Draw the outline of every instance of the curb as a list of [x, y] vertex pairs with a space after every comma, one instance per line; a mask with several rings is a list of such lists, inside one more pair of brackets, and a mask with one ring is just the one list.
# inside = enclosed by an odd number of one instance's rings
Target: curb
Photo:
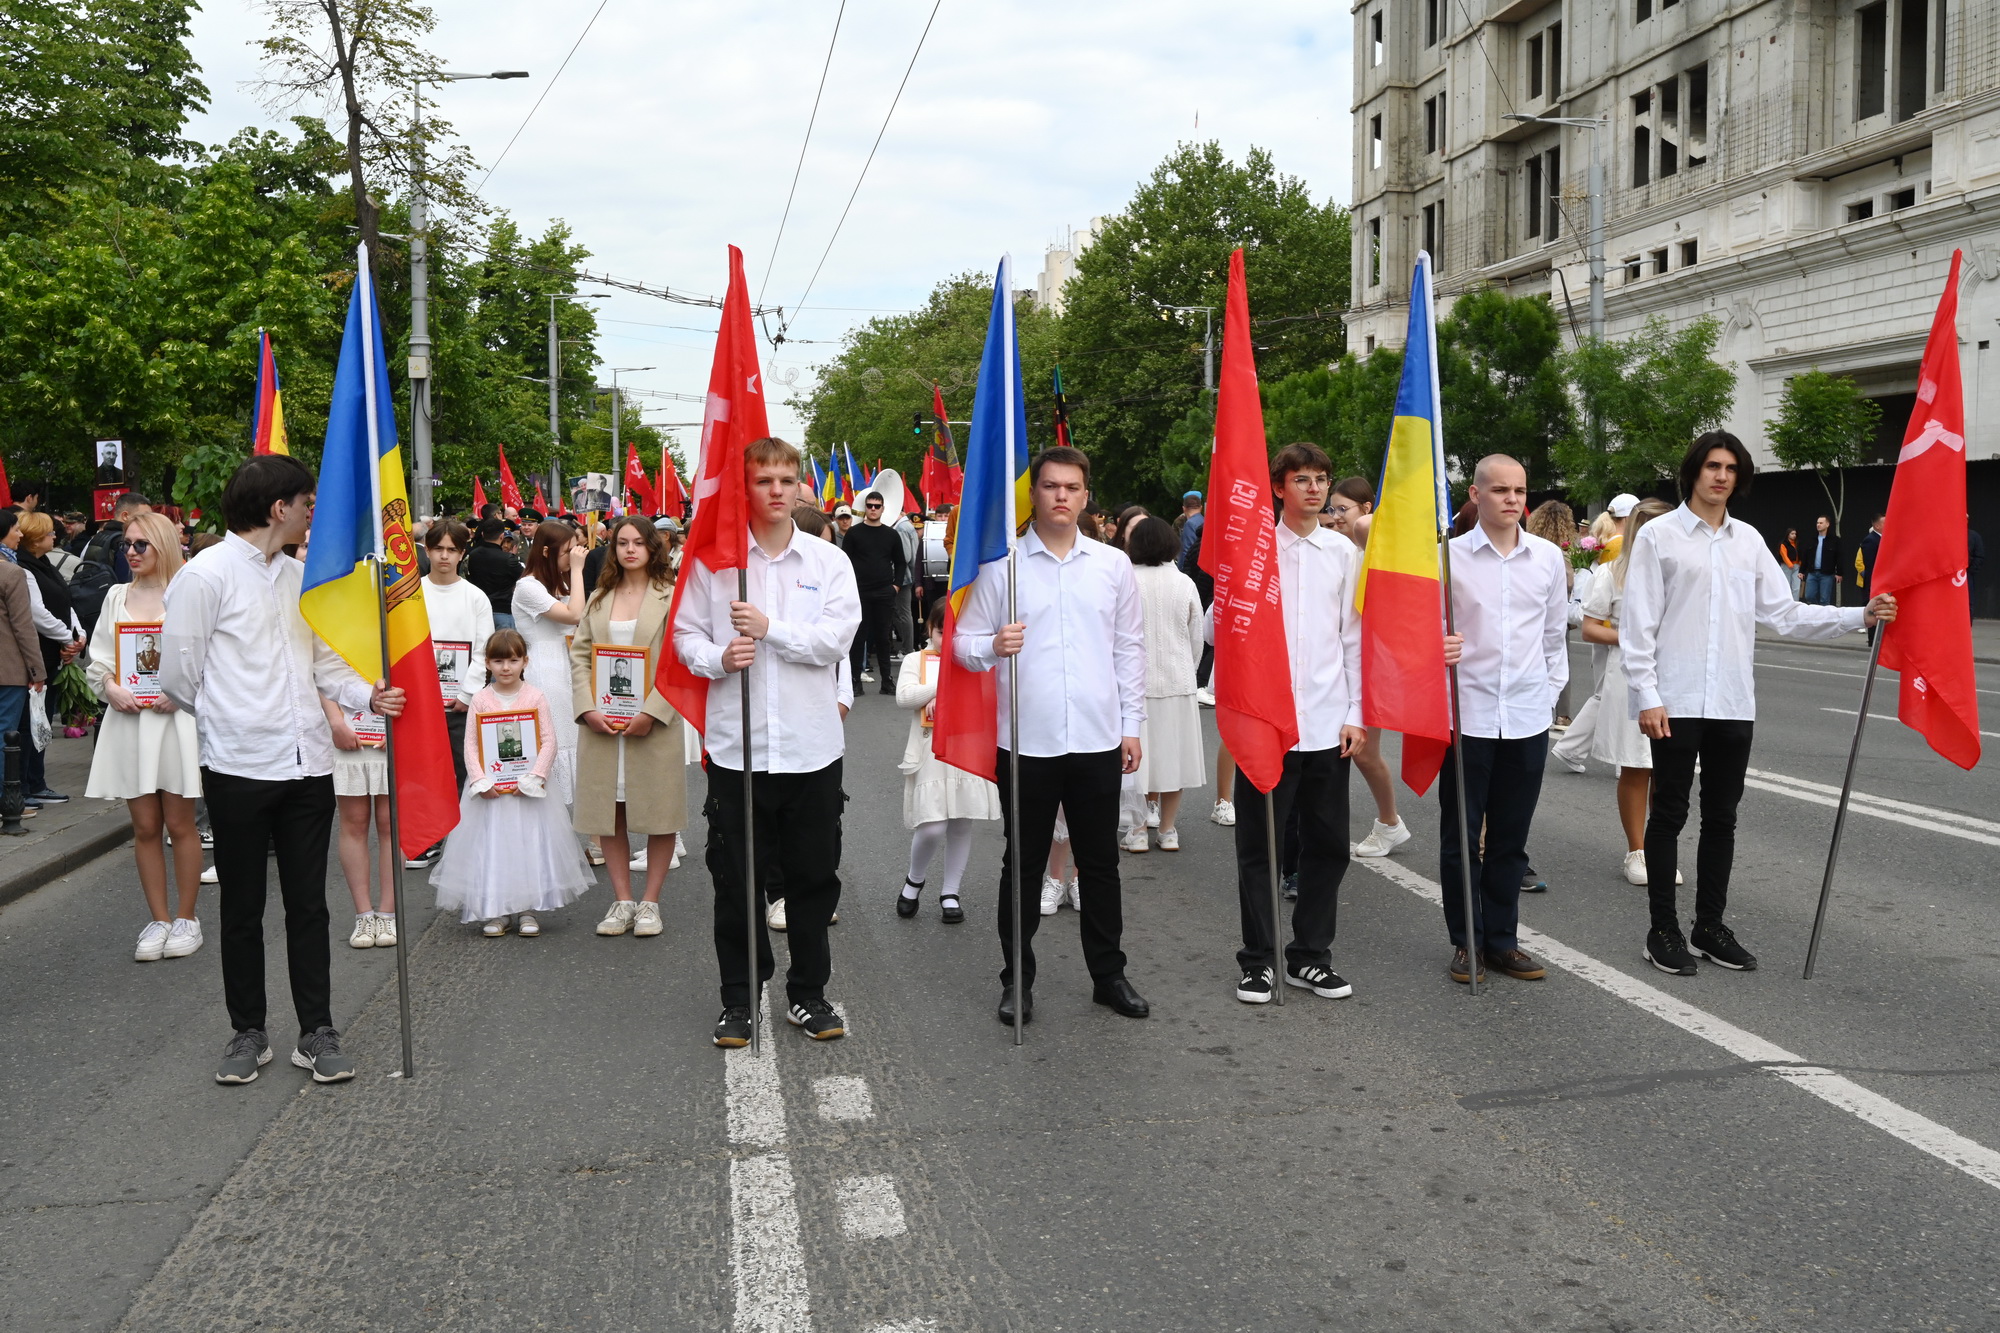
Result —
[[115, 815], [107, 811], [105, 817], [108, 826], [73, 839], [66, 833], [57, 835], [49, 840], [63, 845], [35, 849], [40, 853], [17, 863], [17, 857], [7, 857], [7, 871], [0, 878], [0, 905], [9, 904], [77, 868], [122, 846], [131, 840], [131, 824], [122, 811]]

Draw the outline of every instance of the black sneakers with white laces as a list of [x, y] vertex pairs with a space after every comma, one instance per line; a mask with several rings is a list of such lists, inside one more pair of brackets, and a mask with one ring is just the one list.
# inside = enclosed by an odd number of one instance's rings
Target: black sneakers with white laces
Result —
[[841, 1038], [845, 1033], [844, 1025], [839, 1015], [827, 1001], [821, 999], [803, 1003], [793, 1002], [790, 1006], [787, 1015], [788, 1022], [815, 1040], [829, 1040]]
[[1265, 1004], [1271, 1001], [1273, 993], [1273, 970], [1268, 967], [1255, 967], [1245, 969], [1236, 987], [1235, 995], [1238, 1000], [1250, 1004]]
[[1350, 997], [1352, 993], [1352, 987], [1340, 974], [1316, 965], [1293, 966], [1288, 964], [1286, 969], [1285, 983], [1296, 988], [1307, 989], [1324, 998], [1334, 999]]
[[1688, 944], [1693, 953], [1728, 969], [1744, 971], [1757, 969], [1757, 958], [1740, 945], [1733, 933], [1726, 925], [1718, 923], [1711, 926], [1697, 924], [1688, 936]]
[[215, 1076], [216, 1082], [224, 1084], [246, 1084], [257, 1079], [260, 1067], [272, 1060], [272, 1053], [265, 1032], [259, 1029], [246, 1029], [236, 1033], [228, 1044]]
[[1657, 969], [1670, 975], [1691, 976], [1697, 974], [1697, 965], [1679, 928], [1665, 929], [1654, 928], [1648, 932], [1642, 956]]
[[350, 1080], [355, 1077], [356, 1067], [353, 1061], [341, 1052], [339, 1031], [329, 1026], [324, 1026], [301, 1036], [291, 1058], [292, 1065], [312, 1070], [313, 1080], [319, 1084]]
[[725, 1007], [714, 1028], [713, 1041], [716, 1046], [727, 1049], [747, 1047], [750, 1043], [752, 1035], [752, 1019], [750, 1006], [745, 1005]]

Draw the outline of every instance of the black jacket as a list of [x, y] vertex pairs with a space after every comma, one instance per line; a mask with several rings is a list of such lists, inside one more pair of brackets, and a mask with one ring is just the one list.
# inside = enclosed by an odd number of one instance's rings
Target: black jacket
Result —
[[1881, 540], [1881, 534], [1871, 529], [1861, 538], [1860, 549], [1861, 568], [1856, 580], [1857, 586], [1865, 592], [1870, 588], [1876, 558]]
[[1800, 542], [1801, 570], [1808, 574], [1828, 574], [1838, 576], [1842, 574], [1840, 538], [1830, 532], [1824, 537], [1824, 552], [1816, 559], [1816, 554], [1820, 545], [1820, 535], [1816, 533], [1802, 535]]
[[902, 536], [886, 523], [872, 526], [864, 522], [857, 522], [851, 526], [841, 546], [853, 565], [858, 591], [862, 597], [891, 595], [892, 587], [908, 587], [908, 569]]
[[513, 590], [523, 573], [522, 562], [496, 544], [477, 540], [466, 556], [464, 577], [486, 594], [496, 615], [510, 615]]

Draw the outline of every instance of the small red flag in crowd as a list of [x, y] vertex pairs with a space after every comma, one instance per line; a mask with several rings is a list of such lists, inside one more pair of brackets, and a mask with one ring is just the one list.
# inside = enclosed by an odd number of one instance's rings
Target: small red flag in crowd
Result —
[[498, 456], [502, 498], [502, 504], [518, 511], [525, 503], [510, 467], [504, 451], [504, 446], [499, 446]]
[[485, 507], [488, 502], [481, 479], [475, 474], [472, 493], [472, 504], [475, 517]]
[[636, 496], [642, 513], [649, 515], [656, 513], [655, 491], [639, 458], [635, 443], [628, 443], [628, 456], [626, 464], [626, 488]]

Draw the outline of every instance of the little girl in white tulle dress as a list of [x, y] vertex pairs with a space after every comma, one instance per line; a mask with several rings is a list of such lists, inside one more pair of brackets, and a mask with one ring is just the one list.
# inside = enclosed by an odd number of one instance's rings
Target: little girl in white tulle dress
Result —
[[[459, 909], [463, 923], [484, 922], [482, 934], [494, 939], [514, 930], [527, 939], [541, 934], [535, 913], [563, 907], [595, 884], [561, 801], [548, 799], [548, 779], [559, 752], [553, 714], [545, 694], [522, 679], [528, 649], [517, 630], [500, 630], [488, 640], [485, 651], [489, 682], [472, 700], [465, 737], [466, 782], [458, 825], [451, 831], [432, 877], [438, 910]], [[532, 714], [534, 762], [522, 772], [524, 724]]]

